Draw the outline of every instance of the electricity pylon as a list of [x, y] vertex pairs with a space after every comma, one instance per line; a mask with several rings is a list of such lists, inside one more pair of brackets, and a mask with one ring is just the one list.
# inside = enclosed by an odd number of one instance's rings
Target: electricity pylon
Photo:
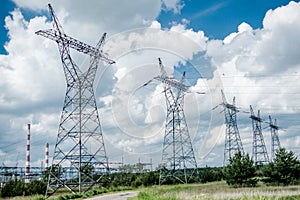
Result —
[[275, 118], [274, 123], [271, 117], [270, 115], [269, 118], [269, 125], [271, 133], [271, 160], [273, 161], [275, 157], [276, 152], [281, 148], [281, 145], [279, 139], [278, 132], [279, 126], [278, 128], [276, 120]]
[[235, 96], [233, 99], [233, 103], [229, 104], [226, 99], [224, 92], [221, 90], [223, 102], [221, 105], [224, 107], [225, 120], [226, 128], [225, 138], [224, 159], [224, 165], [228, 164], [229, 160], [238, 152], [241, 152], [242, 156], [244, 153], [244, 151], [242, 143], [237, 125], [237, 112], [239, 112], [239, 110], [237, 109], [235, 101]]
[[[64, 187], [68, 189], [73, 193], [87, 191], [94, 185], [100, 182], [105, 175], [109, 175], [108, 159], [106, 153], [94, 92], [93, 86], [98, 64], [100, 60], [112, 65], [114, 62], [103, 55], [102, 47], [106, 34], [103, 35], [96, 47], [92, 47], [65, 34], [50, 4], [48, 4], [50, 13], [53, 21], [53, 29], [36, 31], [36, 34], [40, 35], [55, 41], [58, 45], [67, 85], [67, 88], [59, 126], [52, 164], [48, 181], [46, 196], [50, 196], [60, 188]], [[71, 48], [90, 56], [90, 64], [87, 70], [83, 72], [75, 63], [72, 59], [70, 53]]]
[[[166, 100], [167, 110], [166, 122], [165, 127], [165, 132], [163, 144], [162, 157], [162, 167], [160, 171], [159, 185], [167, 181], [178, 181], [182, 183], [187, 183], [191, 181], [198, 176], [197, 165], [186, 121], [183, 108], [184, 104], [184, 95], [188, 90], [188, 86], [184, 85], [185, 75], [185, 71], [180, 82], [170, 77], [168, 77], [161, 60], [159, 57], [159, 63], [161, 75], [153, 78], [160, 81], [164, 84], [164, 92]], [[172, 91], [172, 87], [174, 88]]]
[[250, 118], [252, 119], [253, 137], [253, 146], [252, 157], [256, 166], [265, 164], [269, 162], [269, 159], [266, 148], [262, 132], [261, 122], [263, 121], [261, 117], [260, 116], [260, 110], [258, 110], [258, 114], [256, 117], [253, 111], [251, 104], [250, 106], [250, 110], [251, 114]]

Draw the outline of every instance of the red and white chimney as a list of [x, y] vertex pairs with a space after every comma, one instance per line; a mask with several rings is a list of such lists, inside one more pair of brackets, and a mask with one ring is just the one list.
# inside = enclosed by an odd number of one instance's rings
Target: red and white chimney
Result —
[[50, 144], [46, 143], [45, 152], [45, 168], [48, 168], [49, 164], [48, 166], [49, 162], [49, 145]]
[[28, 128], [27, 141], [26, 157], [26, 163], [25, 176], [29, 176], [30, 172], [30, 124], [28, 124]]

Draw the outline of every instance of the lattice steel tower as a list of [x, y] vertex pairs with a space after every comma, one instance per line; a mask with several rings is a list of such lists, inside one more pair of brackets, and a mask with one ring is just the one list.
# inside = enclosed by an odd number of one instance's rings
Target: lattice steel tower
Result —
[[237, 125], [237, 112], [240, 112], [239, 111], [236, 106], [235, 100], [235, 96], [233, 99], [233, 103], [229, 104], [226, 99], [224, 92], [221, 90], [223, 102], [221, 105], [224, 107], [225, 120], [226, 128], [225, 138], [224, 159], [224, 165], [228, 164], [229, 160], [236, 154], [234, 153], [241, 152], [243, 156], [244, 152], [244, 151], [242, 143]]
[[[95, 99], [93, 85], [98, 65], [100, 60], [110, 64], [115, 63], [103, 55], [102, 47], [106, 34], [103, 35], [96, 47], [92, 47], [65, 34], [50, 4], [49, 9], [53, 22], [53, 29], [41, 31], [35, 33], [55, 41], [58, 45], [67, 85], [66, 93], [60, 121], [59, 125], [57, 138], [47, 187], [46, 196], [49, 196], [59, 189], [64, 187], [68, 189], [73, 193], [86, 191], [101, 181], [104, 175], [109, 174], [109, 169], [99, 117]], [[70, 53], [71, 48], [90, 56], [90, 62], [87, 70], [82, 72], [72, 59]]]
[[[168, 77], [161, 60], [159, 57], [159, 64], [161, 72], [161, 75], [153, 78], [164, 83], [164, 90], [166, 101], [167, 108], [167, 112], [165, 128], [165, 132], [163, 144], [162, 157], [162, 165], [165, 167], [160, 170], [160, 176], [159, 183], [161, 184], [170, 179], [174, 181], [176, 180], [182, 183], [187, 183], [191, 181], [194, 177], [198, 175], [197, 170], [197, 165], [186, 121], [183, 108], [184, 104], [184, 95], [188, 90], [188, 86], [184, 85], [185, 75], [185, 71], [180, 82], [175, 80], [174, 78]], [[172, 91], [172, 87], [174, 88]]]
[[260, 110], [258, 110], [258, 114], [256, 117], [253, 111], [251, 104], [250, 106], [250, 110], [251, 114], [250, 118], [252, 119], [253, 137], [253, 148], [252, 157], [256, 166], [265, 164], [269, 162], [269, 159], [263, 137], [261, 123], [263, 121], [261, 117], [260, 116]]
[[273, 161], [275, 157], [276, 151], [278, 151], [281, 147], [281, 146], [279, 139], [278, 132], [279, 126], [278, 128], [276, 120], [275, 118], [274, 123], [271, 117], [270, 115], [269, 117], [269, 125], [271, 133], [271, 160]]

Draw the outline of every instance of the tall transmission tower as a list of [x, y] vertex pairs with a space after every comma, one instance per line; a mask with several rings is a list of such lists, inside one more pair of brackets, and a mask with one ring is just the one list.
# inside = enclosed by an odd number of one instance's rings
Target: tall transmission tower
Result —
[[[100, 60], [111, 65], [115, 62], [104, 56], [102, 48], [106, 34], [104, 33], [96, 47], [92, 47], [65, 34], [50, 4], [48, 4], [50, 13], [53, 21], [53, 29], [36, 31], [36, 35], [40, 35], [55, 41], [58, 45], [67, 85], [66, 93], [60, 121], [58, 131], [56, 143], [47, 187], [46, 196], [50, 196], [60, 188], [64, 187], [68, 189], [73, 193], [87, 191], [94, 185], [100, 182], [104, 176], [109, 174], [108, 158], [107, 157], [95, 98], [93, 86], [98, 64]], [[70, 53], [70, 49], [74, 49], [90, 56], [90, 65], [86, 71], [82, 71], [75, 63], [72, 59]]]
[[274, 123], [271, 117], [270, 115], [269, 117], [269, 125], [271, 133], [271, 160], [273, 161], [275, 157], [276, 151], [278, 151], [281, 147], [281, 146], [279, 139], [278, 132], [279, 126], [278, 128], [276, 120], [275, 118]]
[[225, 120], [226, 128], [225, 139], [224, 160], [224, 165], [228, 164], [229, 160], [236, 154], [234, 153], [240, 152], [244, 155], [244, 151], [242, 143], [237, 125], [237, 112], [240, 112], [239, 111], [236, 106], [235, 100], [235, 96], [233, 99], [233, 103], [229, 104], [226, 99], [224, 92], [221, 90], [223, 102], [221, 105], [224, 107]]
[[[194, 177], [198, 175], [197, 165], [186, 121], [183, 108], [184, 104], [184, 95], [188, 90], [188, 86], [184, 85], [185, 75], [185, 71], [180, 82], [175, 80], [174, 78], [168, 77], [161, 60], [159, 57], [159, 63], [161, 75], [153, 78], [160, 81], [164, 84], [164, 92], [166, 100], [167, 110], [166, 122], [165, 127], [165, 132], [163, 144], [162, 157], [162, 165], [163, 167], [160, 171], [159, 185], [169, 180], [174, 181], [178, 181], [182, 183], [187, 183], [191, 181]], [[172, 91], [172, 87], [174, 88]]]
[[269, 159], [263, 137], [261, 123], [263, 121], [261, 117], [260, 116], [260, 110], [258, 110], [258, 114], [256, 117], [255, 115], [251, 105], [250, 106], [250, 110], [251, 114], [250, 118], [252, 119], [253, 137], [253, 149], [252, 156], [254, 160], [255, 166], [265, 164], [269, 162]]

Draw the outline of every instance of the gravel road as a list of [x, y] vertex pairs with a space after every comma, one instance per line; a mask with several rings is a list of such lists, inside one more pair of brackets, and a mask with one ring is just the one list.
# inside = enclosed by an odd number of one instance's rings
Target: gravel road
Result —
[[129, 197], [133, 197], [138, 195], [138, 191], [129, 191], [127, 192], [123, 192], [111, 194], [108, 194], [94, 197], [86, 199], [87, 200], [125, 200], [129, 198]]

